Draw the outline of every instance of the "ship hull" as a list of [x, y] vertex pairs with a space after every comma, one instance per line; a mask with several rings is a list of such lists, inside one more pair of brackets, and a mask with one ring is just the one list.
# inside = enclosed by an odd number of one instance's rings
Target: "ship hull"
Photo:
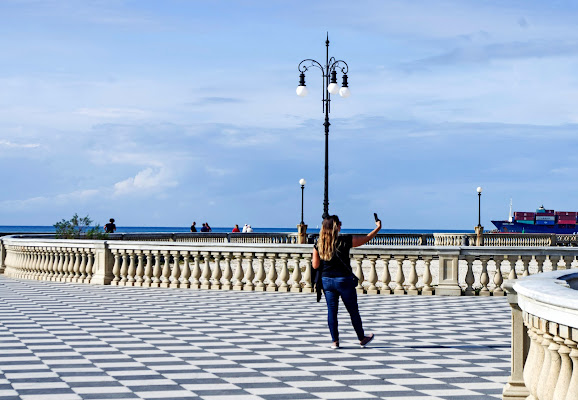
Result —
[[572, 234], [578, 232], [578, 228], [576, 226], [564, 227], [557, 225], [538, 225], [519, 223], [515, 221], [510, 222], [508, 221], [491, 221], [496, 227], [500, 232], [527, 233], [542, 233], [565, 234]]

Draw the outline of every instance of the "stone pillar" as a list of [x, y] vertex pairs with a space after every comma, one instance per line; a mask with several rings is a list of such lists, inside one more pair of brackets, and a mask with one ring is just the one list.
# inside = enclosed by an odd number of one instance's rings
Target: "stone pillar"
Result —
[[456, 296], [461, 296], [461, 288], [458, 283], [458, 264], [459, 266], [458, 252], [454, 255], [446, 254], [441, 254], [439, 257], [439, 283], [436, 292], [437, 295]]
[[95, 284], [107, 285], [111, 282], [114, 277], [112, 273], [112, 269], [114, 264], [114, 258], [111, 252], [108, 247], [108, 243], [104, 241], [101, 243], [96, 243], [94, 250], [94, 273], [90, 283]]
[[5, 247], [3, 241], [0, 240], [0, 274], [3, 273], [4, 273], [5, 267], [5, 262], [6, 254]]
[[512, 315], [511, 320], [511, 374], [506, 385], [503, 390], [502, 398], [505, 400], [522, 400], [529, 396], [530, 392], [524, 382], [524, 367], [528, 354], [530, 343], [530, 339], [525, 328], [523, 318], [523, 313], [518, 305], [517, 294], [513, 288], [514, 281], [505, 281], [504, 286], [507, 292], [507, 299], [510, 306]]
[[306, 244], [307, 242], [307, 225], [305, 224], [299, 224], [298, 226], [297, 224], [298, 234], [298, 244]]
[[479, 225], [475, 227], [476, 241], [476, 246], [483, 246], [483, 226], [479, 226]]

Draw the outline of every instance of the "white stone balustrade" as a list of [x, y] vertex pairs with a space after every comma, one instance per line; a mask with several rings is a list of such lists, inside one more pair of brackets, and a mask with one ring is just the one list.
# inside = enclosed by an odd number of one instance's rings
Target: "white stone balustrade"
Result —
[[[6, 275], [20, 278], [82, 283], [91, 283], [127, 286], [223, 290], [257, 290], [295, 292], [311, 292], [313, 288], [311, 280], [311, 245], [256, 243], [198, 243], [169, 241], [161, 242], [108, 240], [104, 241], [82, 240], [64, 240], [28, 236], [24, 237], [5, 237], [0, 240], [0, 251], [5, 260], [1, 265]], [[378, 295], [464, 295], [500, 296], [504, 294], [503, 281], [508, 278], [514, 279], [544, 271], [569, 269], [573, 267], [578, 249], [570, 247], [543, 247], [395, 246], [366, 245], [352, 250], [351, 266], [359, 279], [357, 292]]]
[[[512, 310], [512, 358], [511, 375], [503, 392], [503, 399], [566, 400], [578, 400], [578, 270], [570, 271], [563, 269], [525, 277], [524, 279], [507, 281], [505, 285]], [[565, 269], [574, 259], [562, 254]]]

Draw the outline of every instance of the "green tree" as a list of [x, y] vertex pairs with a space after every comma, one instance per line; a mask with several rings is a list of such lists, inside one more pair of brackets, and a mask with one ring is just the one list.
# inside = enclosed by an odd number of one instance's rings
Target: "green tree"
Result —
[[79, 238], [84, 237], [88, 239], [103, 239], [109, 236], [105, 233], [104, 233], [99, 225], [91, 226], [92, 222], [88, 215], [80, 218], [76, 212], [73, 217], [69, 220], [62, 219], [61, 221], [54, 224], [57, 238], [68, 239]]

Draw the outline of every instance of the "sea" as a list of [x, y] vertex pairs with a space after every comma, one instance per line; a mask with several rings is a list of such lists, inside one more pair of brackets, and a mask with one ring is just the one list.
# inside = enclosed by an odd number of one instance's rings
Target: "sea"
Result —
[[[190, 232], [190, 227], [156, 227], [148, 226], [132, 227], [118, 226], [116, 233], [183, 233]], [[420, 234], [443, 233], [472, 233], [475, 231], [466, 229], [462, 230], [426, 229], [381, 229], [380, 234]], [[54, 226], [0, 226], [0, 233], [51, 233], [55, 232]], [[253, 233], [297, 233], [297, 228], [267, 228], [253, 227]], [[373, 229], [342, 229], [342, 233], [351, 234], [364, 234], [368, 233]], [[232, 231], [232, 227], [212, 227], [212, 232], [228, 233]], [[319, 233], [319, 228], [308, 227], [307, 233]]]

